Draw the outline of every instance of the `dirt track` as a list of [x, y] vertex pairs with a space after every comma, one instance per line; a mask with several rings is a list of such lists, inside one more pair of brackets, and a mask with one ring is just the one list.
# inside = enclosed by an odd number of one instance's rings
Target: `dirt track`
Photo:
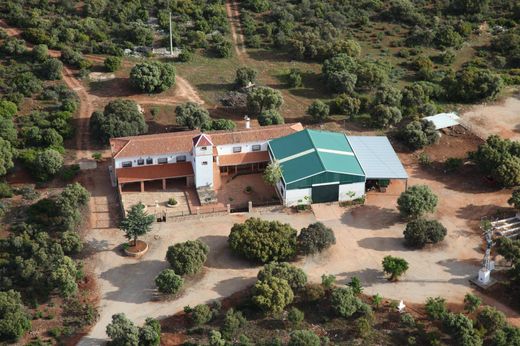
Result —
[[234, 0], [226, 0], [226, 11], [229, 23], [230, 23], [231, 33], [237, 56], [240, 61], [243, 61], [247, 54], [245, 47], [245, 42], [244, 38], [242, 34], [240, 20], [240, 14], [237, 2]]

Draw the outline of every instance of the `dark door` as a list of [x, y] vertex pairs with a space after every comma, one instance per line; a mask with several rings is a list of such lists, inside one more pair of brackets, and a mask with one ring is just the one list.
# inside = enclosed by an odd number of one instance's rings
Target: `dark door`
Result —
[[339, 197], [339, 184], [331, 184], [333, 185], [328, 185], [312, 186], [312, 202], [315, 203], [333, 202], [338, 201]]

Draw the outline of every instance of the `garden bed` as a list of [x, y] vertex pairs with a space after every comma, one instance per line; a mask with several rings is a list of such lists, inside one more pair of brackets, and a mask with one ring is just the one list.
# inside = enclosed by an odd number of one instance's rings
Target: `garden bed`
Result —
[[145, 241], [137, 240], [136, 244], [132, 246], [124, 247], [124, 251], [127, 256], [134, 257], [139, 257], [145, 254], [148, 250], [148, 245]]

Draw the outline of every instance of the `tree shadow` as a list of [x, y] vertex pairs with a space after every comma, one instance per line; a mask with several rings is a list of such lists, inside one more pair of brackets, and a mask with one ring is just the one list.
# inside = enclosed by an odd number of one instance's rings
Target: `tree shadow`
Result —
[[210, 249], [207, 260], [205, 264], [206, 267], [218, 269], [228, 269], [232, 270], [241, 269], [247, 269], [254, 268], [256, 265], [248, 261], [239, 258], [232, 254], [227, 242], [228, 236], [205, 236], [197, 239], [208, 245]]
[[341, 219], [341, 222], [346, 225], [351, 226], [355, 228], [377, 230], [391, 227], [400, 222], [399, 214], [396, 210], [388, 208], [383, 208], [371, 205], [365, 205], [350, 210], [344, 213]]
[[241, 276], [219, 281], [214, 285], [214, 291], [222, 296], [226, 297], [235, 292], [242, 290], [255, 284], [256, 280], [256, 277], [245, 277]]
[[224, 92], [234, 90], [234, 83], [199, 83], [201, 84], [196, 84], [196, 86], [199, 90], [206, 91], [210, 91], [224, 93]]
[[97, 346], [106, 344], [106, 340], [96, 338], [88, 337], [83, 337], [78, 344], [78, 345], [83, 346]]
[[360, 240], [357, 242], [359, 246], [366, 249], [385, 252], [390, 251], [411, 251], [414, 249], [407, 248], [404, 244], [403, 238], [387, 237], [369, 237]]
[[156, 290], [155, 289], [154, 279], [162, 270], [168, 268], [168, 263], [164, 261], [154, 260], [149, 261], [138, 261], [126, 264], [113, 268], [101, 273], [100, 278], [108, 281], [113, 286], [118, 290], [107, 292], [103, 298], [107, 300], [125, 302], [129, 303], [140, 304], [154, 300]]
[[89, 93], [96, 96], [104, 98], [107, 97], [128, 97], [136, 94], [135, 90], [130, 83], [130, 80], [127, 78], [123, 78], [119, 77], [113, 79], [102, 81], [91, 81], [89, 84]]
[[338, 284], [346, 285], [351, 281], [353, 277], [359, 278], [363, 287], [370, 287], [376, 283], [383, 283], [387, 281], [382, 271], [370, 268], [349, 272], [344, 272], [336, 275]]
[[257, 50], [248, 50], [248, 56], [252, 59], [259, 61], [282, 62], [287, 62], [292, 60], [289, 55], [285, 52], [281, 50], [266, 50], [261, 49]]

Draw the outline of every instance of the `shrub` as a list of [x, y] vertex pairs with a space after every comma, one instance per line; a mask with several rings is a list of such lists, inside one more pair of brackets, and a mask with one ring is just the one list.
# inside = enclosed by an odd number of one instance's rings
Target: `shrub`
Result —
[[0, 341], [15, 341], [22, 337], [31, 327], [31, 323], [29, 317], [22, 303], [20, 293], [13, 290], [0, 292]]
[[180, 275], [192, 275], [198, 273], [202, 268], [207, 258], [207, 255], [209, 251], [209, 246], [198, 240], [193, 241], [187, 241], [183, 243], [178, 243], [169, 247], [166, 256], [167, 261], [169, 262], [173, 270]]
[[266, 263], [273, 261], [283, 261], [291, 258], [295, 255], [296, 249], [296, 230], [292, 228], [289, 224], [283, 224], [277, 221], [267, 221], [256, 218], [250, 218], [241, 224], [235, 224], [232, 228], [228, 240], [231, 249], [234, 253], [251, 260]]
[[190, 313], [190, 319], [194, 325], [202, 325], [208, 323], [212, 318], [212, 312], [209, 306], [205, 304], [199, 304], [192, 309]]
[[323, 285], [319, 284], [307, 284], [305, 287], [304, 295], [304, 299], [309, 302], [315, 302], [321, 300], [325, 295], [325, 289]]
[[420, 248], [424, 247], [428, 243], [435, 244], [443, 240], [447, 233], [446, 228], [439, 222], [435, 220], [427, 220], [418, 218], [407, 223], [404, 233], [405, 242], [407, 246]]
[[416, 324], [414, 317], [409, 313], [406, 313], [402, 314], [400, 319], [403, 326], [407, 328], [413, 328], [417, 325]]
[[473, 102], [488, 99], [492, 100], [496, 98], [505, 85], [501, 77], [487, 69], [483, 69], [473, 66], [468, 66], [461, 69], [453, 78], [446, 78], [444, 82], [447, 90], [447, 94], [452, 101]]
[[112, 316], [112, 322], [106, 326], [106, 334], [112, 339], [111, 344], [116, 346], [133, 345], [139, 345], [139, 331], [138, 327], [133, 324], [133, 322], [128, 319], [124, 313], [120, 313]]
[[334, 310], [338, 315], [343, 317], [348, 318], [355, 314], [358, 310], [362, 303], [360, 299], [356, 297], [352, 288], [350, 287], [343, 287], [339, 288], [335, 288], [332, 292], [331, 299], [331, 305]]
[[390, 275], [389, 280], [392, 281], [397, 281], [399, 277], [405, 273], [408, 270], [409, 266], [407, 261], [401, 258], [397, 257], [389, 256], [385, 256], [382, 263], [383, 269], [385, 273]]
[[398, 107], [394, 107], [388, 106], [380, 104], [376, 106], [372, 109], [371, 116], [373, 122], [375, 126], [383, 128], [387, 128], [397, 124], [402, 120], [402, 114]]
[[231, 130], [235, 129], [236, 126], [235, 122], [230, 119], [217, 119], [211, 121], [211, 130]]
[[258, 280], [253, 289], [253, 293], [252, 302], [256, 305], [263, 311], [267, 313], [281, 313], [287, 305], [293, 301], [294, 295], [289, 283], [286, 280], [271, 276], [263, 280]]
[[136, 102], [129, 100], [118, 99], [108, 103], [102, 112], [97, 111], [93, 113], [90, 119], [90, 129], [93, 137], [102, 143], [108, 143], [109, 139], [117, 137], [132, 136], [143, 134], [148, 131], [148, 127]]
[[329, 116], [330, 108], [327, 104], [322, 101], [318, 100], [316, 100], [309, 106], [307, 110], [307, 114], [311, 117], [313, 121], [318, 122], [320, 122], [324, 120]]
[[168, 199], [167, 204], [173, 206], [177, 204], [178, 203], [174, 197], [172, 197]]
[[59, 60], [54, 58], [49, 58], [42, 63], [40, 67], [40, 75], [47, 80], [61, 80], [62, 78], [63, 63]]
[[251, 84], [255, 84], [256, 77], [258, 72], [254, 69], [247, 67], [241, 67], [236, 70], [235, 84], [239, 87], [245, 87]]
[[321, 277], [322, 282], [322, 286], [326, 288], [327, 289], [331, 289], [334, 285], [336, 281], [336, 277], [333, 275], [329, 275], [323, 274]]
[[433, 144], [438, 140], [439, 136], [434, 124], [430, 121], [426, 121], [413, 121], [409, 123], [400, 130], [398, 134], [399, 139], [405, 143], [409, 147], [414, 150], [423, 148], [425, 146]]
[[172, 64], [156, 62], [145, 62], [137, 64], [133, 67], [130, 73], [130, 81], [133, 86], [142, 92], [153, 93], [159, 93], [164, 91], [175, 85], [175, 69]]
[[429, 297], [426, 302], [425, 306], [426, 312], [430, 319], [435, 320], [442, 320], [444, 317], [448, 312], [446, 305], [446, 302], [444, 298], [438, 297], [435, 298]]
[[398, 206], [401, 216], [408, 218], [418, 218], [424, 215], [424, 214], [434, 212], [438, 202], [437, 196], [432, 192], [428, 186], [424, 185], [416, 185], [409, 188], [401, 194], [397, 201]]
[[226, 341], [222, 336], [222, 335], [219, 331], [213, 330], [211, 330], [209, 336], [209, 345], [212, 346], [224, 346], [226, 345]]
[[175, 294], [179, 291], [185, 281], [171, 269], [164, 269], [155, 279], [155, 283], [157, 287], [159, 292], [167, 294]]
[[358, 277], [354, 276], [348, 284], [349, 287], [351, 287], [354, 293], [354, 294], [358, 295], [362, 293], [363, 289], [360, 279]]
[[311, 224], [307, 227], [302, 229], [297, 239], [298, 241], [298, 250], [301, 254], [306, 255], [313, 254], [321, 252], [336, 243], [334, 233], [331, 228], [326, 227], [323, 223], [319, 222]]
[[105, 69], [109, 72], [114, 72], [118, 70], [121, 67], [122, 63], [122, 58], [118, 56], [108, 56], [104, 61], [104, 65]]
[[[510, 197], [507, 202], [508, 204], [513, 206], [516, 209], [520, 209], [520, 189], [518, 188], [512, 191], [511, 199]], [[0, 194], [1, 196], [1, 192]]]
[[304, 319], [304, 313], [300, 310], [295, 307], [292, 307], [289, 311], [287, 316], [289, 321], [295, 326], [298, 326]]
[[292, 289], [301, 289], [306, 286], [307, 281], [307, 277], [304, 271], [288, 263], [284, 262], [280, 263], [272, 262], [265, 265], [259, 272], [257, 276], [259, 280], [263, 281], [270, 277], [275, 277], [286, 280], [288, 282]]
[[144, 325], [139, 330], [139, 346], [159, 346], [161, 338], [161, 327], [160, 323], [156, 320], [152, 318], [147, 318]]
[[7, 141], [1, 138], [0, 139], [0, 176], [6, 175], [9, 169], [13, 168], [14, 167], [13, 158], [13, 149], [10, 142]]
[[321, 344], [319, 336], [317, 335], [313, 332], [309, 330], [299, 330], [291, 333], [290, 339], [288, 343], [288, 346], [320, 346]]
[[0, 182], [0, 198], [9, 198], [13, 196], [13, 191], [8, 183], [2, 182]]
[[452, 337], [455, 343], [455, 344], [463, 346], [478, 346], [482, 345], [482, 341], [474, 328], [472, 320], [462, 314], [447, 313], [444, 317], [443, 321], [443, 325], [446, 330]]
[[240, 311], [236, 311], [231, 307], [226, 313], [223, 324], [222, 329], [222, 333], [225, 338], [230, 339], [242, 328], [246, 325], [247, 321], [243, 315]]
[[301, 71], [298, 69], [292, 68], [289, 72], [287, 76], [287, 81], [290, 88], [297, 88], [302, 86], [302, 78]]
[[485, 329], [487, 335], [491, 335], [495, 333], [499, 330], [505, 327], [507, 323], [506, 320], [505, 315], [494, 307], [486, 306], [477, 314], [477, 325]]
[[464, 298], [464, 310], [468, 312], [468, 313], [472, 313], [476, 311], [481, 304], [482, 302], [480, 298], [470, 293], [467, 293]]
[[78, 233], [74, 231], [66, 231], [61, 234], [61, 236], [60, 243], [63, 250], [66, 255], [75, 254], [80, 253], [83, 248], [83, 244], [81, 239]]
[[454, 172], [458, 170], [463, 164], [463, 160], [461, 158], [457, 158], [451, 157], [445, 160], [444, 164], [446, 172]]
[[61, 170], [64, 161], [62, 155], [57, 151], [53, 149], [45, 149], [38, 154], [35, 159], [31, 164], [32, 168], [31, 172], [38, 180], [43, 181], [47, 181], [55, 175]]
[[333, 103], [335, 110], [341, 114], [351, 117], [358, 114], [361, 106], [361, 100], [355, 97], [351, 97], [346, 94], [341, 94], [334, 99]]
[[31, 53], [32, 53], [32, 55], [37, 62], [42, 62], [49, 58], [47, 45], [43, 44], [39, 44], [39, 45], [34, 46]]
[[181, 126], [185, 126], [191, 129], [209, 129], [211, 126], [211, 119], [207, 110], [201, 106], [193, 102], [189, 102], [184, 104], [178, 105], [175, 110], [176, 118], [176, 123]]
[[276, 110], [270, 109], [272, 110], [267, 110], [262, 112], [258, 117], [257, 119], [260, 125], [263, 126], [275, 125], [282, 124], [284, 123], [284, 119], [282, 115]]

